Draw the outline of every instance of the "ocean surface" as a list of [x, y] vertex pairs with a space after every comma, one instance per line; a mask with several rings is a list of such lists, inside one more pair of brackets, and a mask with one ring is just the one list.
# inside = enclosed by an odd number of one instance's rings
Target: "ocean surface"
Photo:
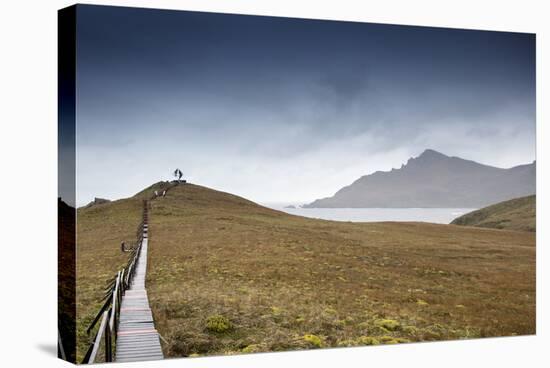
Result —
[[[456, 218], [466, 213], [476, 210], [475, 208], [300, 208], [301, 203], [262, 203], [263, 206], [295, 215], [313, 218], [340, 221], [363, 222], [392, 221], [415, 221], [436, 223], [447, 224]], [[295, 208], [285, 208], [290, 205], [297, 207]]]

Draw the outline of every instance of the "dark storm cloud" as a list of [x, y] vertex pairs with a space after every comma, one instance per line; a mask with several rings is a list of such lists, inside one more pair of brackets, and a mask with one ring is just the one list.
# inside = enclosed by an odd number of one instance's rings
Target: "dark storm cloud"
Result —
[[[78, 132], [81, 174], [90, 176], [84, 196], [130, 193], [160, 174], [160, 162], [174, 164], [184, 161], [192, 175], [205, 182], [230, 191], [240, 187], [242, 195], [270, 198], [270, 188], [253, 171], [259, 167], [269, 167], [293, 186], [292, 180], [302, 181], [314, 197], [328, 194], [353, 176], [357, 177], [375, 168], [387, 169], [428, 146], [489, 163], [510, 165], [534, 158], [535, 70], [535, 37], [528, 34], [458, 30], [310, 20], [93, 6], [78, 6]], [[97, 183], [103, 175], [138, 163], [130, 158], [146, 158], [145, 173], [127, 189], [108, 190]], [[323, 188], [316, 183], [330, 168], [317, 166], [317, 161], [350, 170], [345, 174], [334, 173], [340, 179]], [[109, 161], [101, 164], [93, 160], [98, 149]], [[261, 193], [243, 186], [242, 182], [266, 189]], [[369, 164], [354, 162], [361, 157], [368, 158]], [[302, 167], [297, 172], [287, 168], [290, 164]], [[486, 148], [471, 147], [482, 141]]]

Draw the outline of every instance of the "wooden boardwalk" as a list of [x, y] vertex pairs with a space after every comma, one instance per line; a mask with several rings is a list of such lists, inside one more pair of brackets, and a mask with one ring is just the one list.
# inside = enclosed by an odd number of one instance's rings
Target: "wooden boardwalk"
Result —
[[116, 345], [116, 362], [123, 362], [164, 359], [163, 355], [157, 330], [156, 330], [145, 287], [145, 281], [147, 268], [148, 228], [146, 222], [143, 226], [143, 238], [142, 245], [136, 268], [135, 274], [129, 288], [122, 297]]

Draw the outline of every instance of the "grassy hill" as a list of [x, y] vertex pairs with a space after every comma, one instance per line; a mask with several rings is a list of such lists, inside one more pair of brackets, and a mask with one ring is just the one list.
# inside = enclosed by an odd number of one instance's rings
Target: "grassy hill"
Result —
[[503, 229], [522, 231], [536, 231], [536, 196], [532, 195], [502, 202], [465, 214], [452, 221], [452, 224], [459, 225], [482, 227], [488, 228]]
[[[265, 208], [239, 197], [192, 184], [173, 187], [165, 197], [151, 201], [149, 261], [147, 286], [157, 328], [165, 340], [162, 346], [167, 357], [299, 349], [440, 340], [535, 333], [535, 234], [422, 223], [350, 223], [303, 218]], [[147, 196], [156, 188], [152, 186], [135, 197], [79, 210], [79, 239], [77, 292], [79, 329], [94, 316], [101, 296], [100, 286], [126, 259], [119, 249], [120, 241], [131, 237], [139, 221], [141, 197]], [[84, 345], [81, 331], [79, 350]]]

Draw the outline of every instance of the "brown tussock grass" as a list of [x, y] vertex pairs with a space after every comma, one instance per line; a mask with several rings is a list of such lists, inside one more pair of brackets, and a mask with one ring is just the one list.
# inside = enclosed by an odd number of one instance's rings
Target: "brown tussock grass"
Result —
[[[166, 197], [151, 201], [149, 262], [147, 286], [157, 328], [167, 343], [163, 343], [164, 354], [169, 357], [196, 355], [226, 354], [363, 345], [531, 334], [535, 333], [535, 234], [531, 233], [422, 223], [353, 223], [318, 220], [294, 216], [262, 207], [239, 197], [187, 183], [171, 189]], [[131, 198], [96, 207], [79, 218], [78, 235], [78, 321], [81, 326], [96, 312], [100, 295], [98, 284], [117, 270], [126, 259], [119, 249], [120, 241], [132, 237], [141, 215], [141, 198]], [[229, 329], [208, 329], [208, 319], [219, 315], [229, 322]]]

